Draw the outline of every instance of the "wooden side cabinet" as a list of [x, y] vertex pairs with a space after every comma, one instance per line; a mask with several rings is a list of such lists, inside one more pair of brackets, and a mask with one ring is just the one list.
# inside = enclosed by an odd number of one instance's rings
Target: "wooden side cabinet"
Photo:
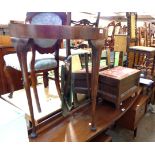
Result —
[[[13, 53], [15, 52], [14, 48], [11, 46], [6, 46], [0, 45], [0, 95], [7, 93], [11, 92], [10, 91], [10, 87], [7, 80], [3, 70], [4, 70], [4, 64], [5, 64], [4, 60], [3, 56], [4, 58], [4, 55], [8, 54]], [[20, 72], [10, 67], [10, 72], [13, 78], [13, 80], [15, 87], [16, 90], [23, 88], [22, 79], [21, 81], [22, 77], [22, 76]]]
[[126, 128], [134, 131], [134, 136], [135, 138], [137, 134], [137, 130], [138, 124], [141, 119], [144, 115], [146, 110], [146, 107], [149, 97], [145, 95], [144, 97], [144, 95], [140, 95], [137, 99], [136, 101], [130, 109], [118, 120], [117, 125], [119, 125]]
[[[14, 53], [16, 52], [13, 46], [9, 35], [3, 35], [5, 34], [1, 35], [0, 36], [0, 95], [7, 93], [11, 92], [10, 91], [10, 87], [7, 80], [5, 75], [4, 72], [4, 67], [5, 63], [4, 58], [5, 55]], [[10, 73], [13, 78], [12, 78], [14, 83], [15, 89], [16, 90], [23, 88], [22, 76], [21, 72], [14, 69], [10, 67], [9, 70], [10, 68]], [[0, 28], [4, 28], [2, 29], [7, 30], [7, 26], [3, 27], [1, 26]], [[13, 59], [12, 61], [14, 61]]]

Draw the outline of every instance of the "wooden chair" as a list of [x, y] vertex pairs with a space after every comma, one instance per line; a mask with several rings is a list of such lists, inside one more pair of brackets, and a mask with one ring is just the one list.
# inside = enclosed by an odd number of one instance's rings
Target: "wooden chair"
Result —
[[114, 35], [117, 35], [121, 33], [122, 25], [121, 27], [121, 22], [118, 22], [115, 24]]
[[[37, 106], [39, 112], [41, 112], [41, 110], [36, 84], [37, 86], [37, 80], [36, 75], [39, 73], [43, 73], [43, 77], [44, 87], [48, 87], [48, 71], [54, 70], [55, 83], [59, 97], [61, 97], [61, 93], [59, 81], [59, 51], [61, 40], [49, 39], [45, 40], [41, 39], [34, 39], [33, 41], [31, 38], [28, 44], [27, 49], [22, 49], [23, 51], [21, 52], [27, 52], [27, 65], [29, 74], [31, 80], [31, 84], [33, 88], [34, 93]], [[28, 12], [27, 15], [25, 22], [28, 24], [32, 24], [36, 25], [40, 24], [45, 25], [64, 25], [66, 21], [66, 15], [65, 13], [51, 12]], [[12, 97], [14, 89], [14, 86], [8, 68], [10, 66], [20, 71], [22, 67], [20, 63], [21, 60], [18, 61], [18, 57], [16, 53], [15, 54], [11, 54], [7, 55], [4, 57], [6, 65], [5, 66], [4, 70], [11, 87], [11, 92], [9, 96]], [[16, 39], [13, 39], [14, 45], [17, 49], [16, 44], [17, 40], [18, 42], [18, 38], [14, 38]], [[50, 54], [50, 55], [47, 53], [51, 53], [55, 52], [56, 51], [55, 55]], [[20, 43], [23, 45], [24, 41]]]
[[[137, 42], [138, 44], [137, 29], [137, 13], [131, 12], [127, 12], [127, 16], [128, 32], [128, 42], [127, 40], [128, 46], [128, 67], [135, 67], [141, 70], [140, 79], [139, 83], [143, 86], [143, 88], [147, 90], [146, 93], [149, 97], [150, 101], [153, 102], [155, 101], [154, 96], [154, 66], [155, 60], [154, 49], [148, 48], [150, 47], [138, 46], [136, 48]], [[146, 38], [147, 33], [145, 32], [147, 31], [143, 31], [143, 37]], [[130, 46], [135, 46], [135, 49], [130, 48]], [[141, 33], [139, 28], [139, 34], [141, 34], [142, 32]], [[140, 36], [139, 35], [139, 39], [143, 38]], [[141, 45], [140, 43], [140, 39], [139, 41], [139, 45]], [[144, 56], [145, 54], [145, 58], [144, 60]], [[151, 72], [150, 69], [150, 67], [151, 68]], [[150, 66], [151, 64], [151, 67]]]
[[115, 26], [115, 21], [113, 21], [109, 23], [107, 27], [108, 31], [108, 37], [106, 41], [106, 47], [109, 48], [110, 48], [111, 52], [113, 50], [114, 46], [114, 40]]
[[[83, 91], [83, 88], [78, 87], [75, 83], [79, 75], [80, 78], [80, 71], [76, 71], [72, 73], [72, 79], [71, 79], [73, 83], [73, 98], [75, 104], [76, 107], [78, 102], [77, 93], [81, 94], [82, 93], [87, 94], [90, 99], [90, 76], [88, 66], [89, 68], [89, 62], [92, 63], [91, 60], [91, 51], [88, 50], [89, 49], [91, 50], [91, 48], [87, 41], [85, 40], [79, 40], [77, 44], [71, 44], [72, 41], [76, 41], [74, 40], [67, 40], [66, 43], [67, 41], [66, 47], [68, 55], [73, 55], [78, 54], [80, 58], [81, 64], [81, 69], [82, 73], [84, 70], [85, 74], [84, 77], [86, 81], [86, 85], [87, 85], [86, 91]], [[100, 13], [98, 13], [96, 18], [95, 22], [91, 22], [87, 19], [81, 19], [80, 21], [76, 21], [71, 18], [71, 13], [68, 13], [68, 25], [79, 26], [97, 27], [98, 27], [100, 15]]]
[[107, 57], [107, 61], [106, 59], [108, 68], [112, 68], [118, 66], [123, 66], [123, 61], [124, 55], [123, 51], [116, 51], [112, 52], [108, 49], [107, 49], [106, 53]]

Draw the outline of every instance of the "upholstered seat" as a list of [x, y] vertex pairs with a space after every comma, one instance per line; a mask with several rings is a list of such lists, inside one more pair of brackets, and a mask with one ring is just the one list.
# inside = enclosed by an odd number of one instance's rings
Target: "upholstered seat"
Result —
[[[37, 52], [36, 53], [35, 67], [35, 71], [48, 69], [55, 68], [57, 66], [57, 62], [54, 57], [53, 55], [45, 54], [43, 54], [43, 55]], [[17, 70], [20, 70], [21, 71], [20, 65], [18, 59], [17, 54], [10, 54], [5, 56], [4, 57], [4, 58], [6, 66], [9, 66]], [[32, 53], [30, 52], [28, 52], [27, 59], [28, 68], [28, 72], [32, 71], [31, 70], [31, 61]]]
[[[48, 71], [54, 70], [54, 78], [58, 94], [61, 99], [61, 92], [59, 80], [59, 49], [61, 44], [61, 40], [59, 39], [44, 39], [36, 38], [32, 39], [24, 38], [12, 38], [13, 46], [14, 46], [16, 50], [20, 47], [19, 43], [21, 40], [22, 44], [26, 42], [25, 47], [19, 52], [25, 52], [27, 59], [27, 68], [28, 76], [29, 76], [31, 80], [34, 93], [38, 110], [41, 113], [41, 109], [36, 85], [37, 85], [37, 79], [35, 73], [43, 73], [43, 77], [44, 87], [48, 87]], [[66, 13], [62, 12], [28, 12], [26, 16], [25, 24], [38, 25], [64, 25], [66, 21]], [[9, 69], [7, 69], [9, 66], [17, 70], [21, 71], [23, 68], [21, 70], [21, 65], [20, 63], [22, 58], [20, 57], [20, 53], [16, 53], [12, 54], [9, 54], [4, 57], [5, 63], [6, 64], [4, 70], [9, 83], [10, 83], [11, 91], [9, 97], [12, 98], [14, 89], [14, 85], [9, 72]]]

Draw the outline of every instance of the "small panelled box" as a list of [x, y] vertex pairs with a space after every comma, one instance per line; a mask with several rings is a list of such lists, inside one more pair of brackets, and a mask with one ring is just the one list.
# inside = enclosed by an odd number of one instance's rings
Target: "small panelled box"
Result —
[[131, 96], [135, 95], [136, 91], [137, 92], [139, 84], [140, 71], [136, 69], [128, 68], [120, 66], [118, 66], [111, 69], [108, 69], [100, 72], [99, 75], [99, 86], [98, 90], [99, 96], [106, 100], [111, 102], [114, 103], [116, 108], [119, 108], [123, 101], [130, 97]]

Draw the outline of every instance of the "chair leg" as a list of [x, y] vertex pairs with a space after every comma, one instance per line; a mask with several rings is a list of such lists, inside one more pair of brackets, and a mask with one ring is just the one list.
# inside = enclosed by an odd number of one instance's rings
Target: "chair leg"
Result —
[[43, 72], [43, 78], [44, 88], [48, 87], [49, 83], [48, 74], [48, 72]]
[[9, 70], [7, 66], [4, 66], [4, 72], [9, 84], [10, 88], [10, 95], [9, 93], [8, 97], [11, 98], [13, 97], [13, 93], [15, 89], [14, 90], [14, 85], [10, 74]]
[[41, 108], [39, 100], [38, 93], [36, 85], [37, 85], [37, 80], [34, 72], [31, 72], [31, 76], [32, 86], [35, 97], [37, 108], [39, 113], [40, 111], [41, 113]]
[[85, 53], [85, 61], [86, 75], [86, 79], [87, 83], [88, 93], [89, 99], [91, 96], [91, 94], [89, 80], [89, 74], [88, 61], [88, 55], [89, 54]]
[[56, 69], [54, 71], [55, 78], [55, 82], [57, 91], [60, 98], [61, 100], [61, 91], [59, 79], [59, 71], [60, 70]]
[[78, 106], [78, 100], [77, 93], [73, 91], [73, 99], [74, 103], [73, 101], [74, 105], [74, 108]]

